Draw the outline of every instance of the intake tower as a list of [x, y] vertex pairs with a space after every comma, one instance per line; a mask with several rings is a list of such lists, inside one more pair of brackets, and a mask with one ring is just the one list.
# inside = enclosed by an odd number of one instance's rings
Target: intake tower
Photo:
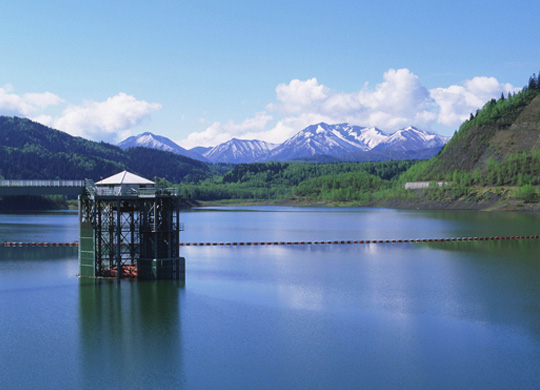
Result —
[[180, 256], [179, 245], [180, 231], [183, 230], [179, 215], [180, 199], [175, 189], [158, 189], [154, 182], [125, 171], [95, 183], [87, 181], [83, 194], [79, 196], [79, 259], [80, 277], [105, 277], [151, 279], [168, 279], [185, 280], [185, 259]]

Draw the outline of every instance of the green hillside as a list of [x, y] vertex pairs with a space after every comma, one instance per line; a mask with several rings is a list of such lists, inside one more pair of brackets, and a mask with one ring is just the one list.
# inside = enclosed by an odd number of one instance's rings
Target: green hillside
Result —
[[527, 183], [540, 185], [540, 79], [533, 75], [524, 89], [518, 93], [490, 101], [463, 123], [458, 131], [437, 157], [420, 163], [410, 169], [403, 178], [407, 181], [432, 180], [464, 181], [468, 184], [518, 184], [522, 184], [524, 178]]
[[148, 178], [159, 177], [177, 183], [184, 181], [198, 181], [215, 175], [215, 168], [202, 162], [167, 152], [142, 148], [133, 148], [125, 151], [115, 146], [102, 142], [94, 142], [46, 127], [28, 119], [0, 116], [0, 176], [7, 179], [77, 179], [90, 178], [96, 180], [122, 171], [127, 170]]

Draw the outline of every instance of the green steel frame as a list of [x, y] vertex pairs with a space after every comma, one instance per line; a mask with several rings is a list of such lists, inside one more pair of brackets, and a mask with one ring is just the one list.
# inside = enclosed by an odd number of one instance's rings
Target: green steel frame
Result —
[[143, 194], [99, 195], [90, 186], [79, 198], [79, 216], [80, 228], [79, 253], [80, 275], [90, 277], [134, 277], [148, 279], [185, 279], [185, 260], [180, 257], [179, 236], [183, 226], [180, 222], [178, 196], [164, 191], [157, 191], [151, 195], [147, 192]]

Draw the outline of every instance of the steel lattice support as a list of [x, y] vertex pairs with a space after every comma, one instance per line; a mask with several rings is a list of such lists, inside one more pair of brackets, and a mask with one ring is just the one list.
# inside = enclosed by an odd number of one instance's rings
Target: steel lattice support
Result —
[[179, 198], [174, 195], [157, 193], [152, 196], [131, 195], [127, 196], [102, 196], [94, 194], [86, 194], [79, 199], [79, 215], [81, 232], [79, 252], [81, 275], [97, 277], [134, 277], [154, 279], [185, 279], [185, 260], [180, 257], [179, 248], [180, 221], [179, 216]]

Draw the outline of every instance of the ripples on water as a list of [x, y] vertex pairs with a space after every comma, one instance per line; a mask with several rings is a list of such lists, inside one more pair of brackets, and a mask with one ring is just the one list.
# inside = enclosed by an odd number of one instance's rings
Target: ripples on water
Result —
[[[77, 255], [68, 248], [0, 248], [0, 388], [415, 388], [535, 388], [540, 382], [540, 272], [538, 240], [449, 243], [258, 247], [185, 247], [182, 251], [187, 260], [186, 284], [168, 281], [144, 282], [77, 279]], [[362, 209], [300, 209], [250, 208], [194, 211], [181, 214], [187, 228], [181, 241], [269, 241], [420, 238], [537, 234], [537, 215], [458, 212], [426, 212]], [[0, 240], [72, 241], [78, 239], [75, 213], [48, 214], [0, 215]]]

